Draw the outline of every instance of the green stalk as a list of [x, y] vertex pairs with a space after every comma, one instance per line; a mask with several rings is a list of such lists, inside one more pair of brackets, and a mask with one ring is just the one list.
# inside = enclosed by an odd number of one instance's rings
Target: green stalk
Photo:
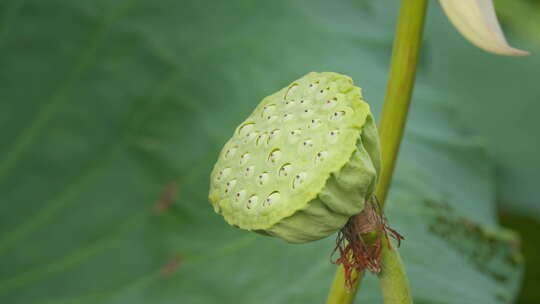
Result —
[[381, 149], [383, 166], [376, 194], [383, 207], [389, 190], [389, 189], [401, 140], [403, 133], [415, 80], [416, 68], [418, 60], [427, 5], [427, 0], [402, 0], [392, 55], [389, 78], [385, 99], [379, 123], [379, 131], [381, 142]]
[[[414, 84], [427, 6], [427, 0], [402, 0], [399, 15], [392, 55], [388, 84], [379, 126], [383, 166], [376, 194], [383, 209], [389, 189], [406, 121]], [[401, 304], [412, 303], [412, 297], [406, 273], [398, 251], [387, 246], [387, 242], [383, 242], [382, 269], [379, 276], [381, 288], [385, 304]], [[347, 290], [344, 283], [343, 270], [340, 265], [337, 272], [329, 293], [327, 304], [349, 304], [353, 302], [358, 288], [358, 284], [351, 290]]]

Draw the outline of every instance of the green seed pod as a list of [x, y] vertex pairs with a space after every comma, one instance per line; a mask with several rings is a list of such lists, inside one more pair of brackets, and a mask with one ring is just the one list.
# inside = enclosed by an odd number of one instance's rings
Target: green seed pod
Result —
[[350, 217], [361, 212], [366, 201], [373, 193], [381, 166], [378, 135], [368, 104], [362, 100], [360, 88], [354, 86], [350, 77], [329, 72], [319, 73], [312, 72], [295, 81], [287, 87], [263, 99], [253, 112], [236, 130], [232, 138], [226, 143], [212, 172], [209, 198], [216, 212], [222, 215], [229, 224], [245, 229], [282, 238], [289, 242], [300, 243], [317, 240], [332, 234], [344, 226]]

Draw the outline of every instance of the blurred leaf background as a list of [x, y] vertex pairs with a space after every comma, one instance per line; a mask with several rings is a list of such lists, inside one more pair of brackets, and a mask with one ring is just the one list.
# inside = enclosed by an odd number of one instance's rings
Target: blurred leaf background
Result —
[[[228, 227], [207, 203], [208, 175], [219, 150], [236, 126], [262, 98], [310, 71], [334, 71], [351, 75], [378, 115], [385, 87], [398, 1], [355, 0], [347, 1], [178, 1], [116, 0], [75, 1], [3, 0], [0, 6], [0, 303], [322, 303], [336, 267], [328, 262], [333, 238], [305, 245], [295, 245]], [[539, 1], [497, 0], [496, 6], [511, 43], [534, 54], [525, 58], [507, 58], [487, 54], [468, 44], [451, 26], [435, 1], [431, 1], [417, 84], [406, 135], [387, 211], [391, 223], [408, 238], [400, 251], [407, 266], [416, 303], [539, 303], [540, 243], [534, 232], [540, 228], [540, 208], [535, 193], [540, 170], [538, 130], [540, 61]], [[359, 293], [358, 302], [381, 303], [376, 280], [369, 276]], [[519, 238], [503, 225], [519, 232]]]

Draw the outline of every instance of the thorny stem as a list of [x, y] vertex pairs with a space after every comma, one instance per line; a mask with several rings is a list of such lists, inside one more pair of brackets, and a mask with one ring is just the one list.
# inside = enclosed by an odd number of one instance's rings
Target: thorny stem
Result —
[[[389, 189], [404, 129], [415, 80], [416, 68], [422, 39], [422, 35], [427, 6], [427, 0], [401, 0], [401, 5], [394, 43], [388, 84], [379, 126], [383, 166], [376, 194], [380, 201], [382, 210], [385, 203]], [[412, 298], [406, 273], [398, 251], [388, 247], [388, 243], [383, 241], [382, 258], [382, 272], [378, 275], [385, 304], [405, 304], [412, 303]], [[343, 267], [340, 265], [337, 272], [329, 293], [327, 304], [349, 304], [353, 302], [358, 288], [358, 282], [350, 289], [346, 287]], [[360, 278], [364, 274], [357, 274]]]

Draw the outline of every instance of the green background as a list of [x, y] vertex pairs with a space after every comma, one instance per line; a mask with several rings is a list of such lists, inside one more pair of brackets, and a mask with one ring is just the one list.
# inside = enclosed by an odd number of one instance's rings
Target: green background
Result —
[[[398, 1], [249, 1], [107, 0], [83, 1], [61, 0], [3, 0], [0, 9], [0, 303], [323, 303], [336, 267], [329, 262], [334, 237], [300, 246], [229, 227], [212, 209], [207, 200], [208, 175], [220, 149], [236, 127], [263, 98], [310, 71], [333, 71], [351, 75], [378, 117], [381, 108], [398, 5]], [[532, 56], [520, 58], [501, 57], [485, 53], [466, 42], [448, 22], [437, 2], [431, 0], [416, 90], [387, 212], [391, 225], [407, 237], [400, 250], [410, 277], [415, 303], [539, 303], [538, 236], [540, 210], [535, 193], [540, 170], [538, 129], [540, 60], [539, 17], [539, 1], [500, 0], [496, 2], [505, 29], [512, 44], [533, 52]], [[382, 303], [375, 279], [370, 275], [359, 292], [358, 303]], [[519, 232], [520, 236], [501, 226], [500, 221]]]

